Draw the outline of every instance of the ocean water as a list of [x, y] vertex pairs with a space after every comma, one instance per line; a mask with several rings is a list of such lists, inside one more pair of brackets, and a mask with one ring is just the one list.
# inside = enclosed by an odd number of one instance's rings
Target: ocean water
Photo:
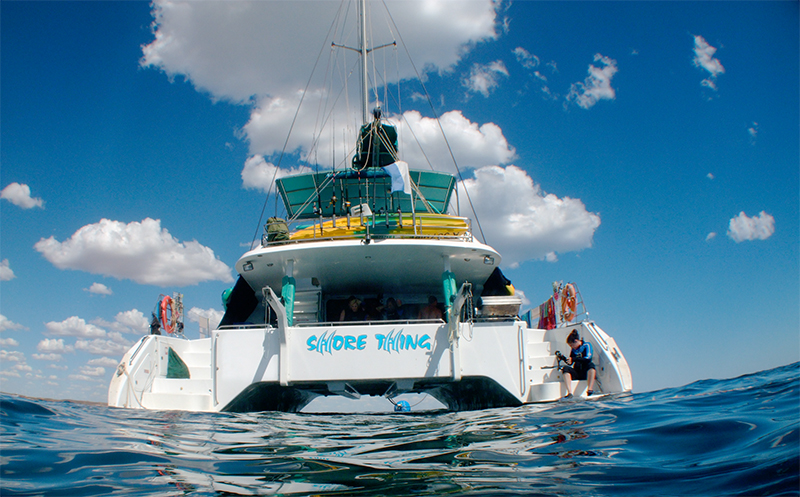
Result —
[[281, 413], [215, 414], [124, 410], [64, 401], [36, 401], [8, 395], [0, 395], [0, 495], [126, 496], [231, 495], [678, 495], [707, 496], [730, 495], [800, 495], [800, 362], [788, 366], [728, 380], [699, 381], [685, 387], [599, 399], [459, 413], [439, 412], [400, 414], [285, 414]]

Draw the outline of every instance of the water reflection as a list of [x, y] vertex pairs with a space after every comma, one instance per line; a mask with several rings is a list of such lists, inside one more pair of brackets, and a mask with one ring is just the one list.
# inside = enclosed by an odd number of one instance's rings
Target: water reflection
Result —
[[797, 464], [800, 440], [798, 364], [764, 373], [759, 377], [700, 383], [677, 389], [584, 402], [568, 402], [461, 413], [345, 414], [213, 414], [125, 410], [63, 402], [31, 401], [0, 394], [0, 494], [7, 495], [287, 495], [395, 495], [451, 493], [543, 495], [734, 494], [795, 494], [800, 477]]

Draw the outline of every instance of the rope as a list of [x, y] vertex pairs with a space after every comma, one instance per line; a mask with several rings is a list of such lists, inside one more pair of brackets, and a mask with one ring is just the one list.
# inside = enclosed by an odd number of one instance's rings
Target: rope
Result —
[[[296, 123], [299, 112], [306, 95], [317, 66], [320, 60], [325, 45], [323, 45], [315, 62], [308, 80], [301, 97], [291, 124], [277, 163], [275, 169], [265, 200], [249, 250], [252, 250], [259, 233], [264, 215], [273, 186], [275, 182], [280, 165], [285, 154], [286, 148], [293, 129]], [[334, 26], [338, 19], [338, 14], [332, 23], [326, 36], [326, 40], [333, 30]]]
[[[464, 180], [448, 140], [445, 134], [438, 116], [426, 87], [411, 57], [407, 47], [386, 4], [385, 0], [382, 1], [391, 21], [397, 31], [398, 37], [402, 43], [410, 63], [422, 87], [430, 107], [444, 139], [449, 153], [452, 159], [462, 185], [464, 184]], [[477, 224], [484, 243], [487, 243], [476, 211], [473, 204], [467, 188], [464, 185], [464, 190]]]

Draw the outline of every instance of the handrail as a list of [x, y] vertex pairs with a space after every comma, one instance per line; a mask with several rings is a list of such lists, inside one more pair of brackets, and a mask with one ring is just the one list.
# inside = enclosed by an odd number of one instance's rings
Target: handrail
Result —
[[[351, 227], [349, 223], [345, 229], [343, 225], [335, 226], [336, 221], [341, 222], [341, 218], [327, 217], [314, 220], [309, 224], [293, 230], [289, 240], [279, 240], [269, 241], [266, 235], [262, 236], [262, 247], [321, 241], [380, 239], [423, 239], [472, 241], [474, 237], [472, 233], [471, 222], [469, 218], [445, 215], [420, 214], [415, 216], [406, 214], [385, 214], [381, 217], [387, 220], [359, 223]], [[344, 234], [324, 236], [324, 230], [340, 232], [345, 230]], [[419, 220], [409, 224], [404, 224], [404, 219], [414, 217]], [[395, 232], [385, 232], [390, 229]]]
[[[424, 239], [431, 240], [459, 240], [470, 241], [474, 238], [472, 234], [454, 235], [415, 235], [393, 234], [370, 234], [369, 238], [372, 240], [381, 239], [416, 239], [420, 240]], [[347, 235], [324, 237], [308, 238], [267, 242], [262, 243], [262, 247], [286, 245], [325, 241], [348, 240], [362, 240], [367, 238], [366, 234], [355, 234], [353, 235]]]
[[422, 324], [441, 324], [445, 321], [441, 319], [402, 319], [400, 320], [378, 320], [356, 321], [331, 321], [312, 323], [314, 322], [304, 323], [297, 323], [294, 327], [330, 327], [346, 325], [355, 325], [359, 326], [366, 325], [375, 325]]
[[279, 353], [279, 379], [281, 386], [288, 386], [289, 380], [289, 355], [288, 351], [290, 336], [290, 328], [285, 308], [269, 285], [262, 288], [262, 292], [265, 304], [267, 304], [277, 313], [278, 330], [280, 338]]
[[[445, 321], [441, 319], [415, 319], [383, 320], [351, 321], [335, 321], [313, 322], [296, 323], [292, 326], [296, 328], [321, 327], [332, 327], [346, 325], [355, 325], [359, 326], [366, 325], [404, 325], [427, 324], [441, 324]], [[235, 324], [222, 326], [217, 330], [222, 331], [230, 331], [252, 329], [276, 329], [275, 326], [262, 324]]]

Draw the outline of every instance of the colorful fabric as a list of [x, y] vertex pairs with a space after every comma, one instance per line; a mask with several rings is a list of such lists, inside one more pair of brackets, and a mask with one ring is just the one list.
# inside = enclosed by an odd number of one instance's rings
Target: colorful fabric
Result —
[[540, 319], [537, 328], [540, 329], [550, 330], [556, 328], [556, 318], [555, 305], [552, 297], [542, 304], [539, 308]]

